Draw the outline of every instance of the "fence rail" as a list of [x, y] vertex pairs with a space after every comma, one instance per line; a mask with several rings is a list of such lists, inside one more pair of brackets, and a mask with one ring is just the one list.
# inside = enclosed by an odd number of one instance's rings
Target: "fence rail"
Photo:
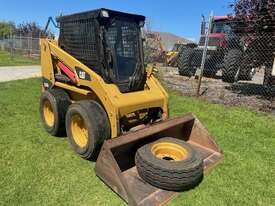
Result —
[[9, 51], [11, 54], [16, 53], [21, 53], [26, 54], [30, 56], [40, 56], [40, 51], [39, 38], [26, 37], [20, 36], [11, 36], [10, 38], [2, 39], [0, 39], [0, 49]]

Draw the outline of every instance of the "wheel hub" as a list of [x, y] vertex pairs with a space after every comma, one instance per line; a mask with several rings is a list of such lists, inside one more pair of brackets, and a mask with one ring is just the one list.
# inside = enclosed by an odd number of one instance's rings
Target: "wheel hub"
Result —
[[186, 159], [188, 155], [188, 153], [186, 149], [181, 146], [177, 144], [166, 142], [155, 143], [151, 148], [151, 151], [157, 158], [170, 161], [181, 161]]
[[45, 121], [46, 122], [48, 126], [52, 127], [54, 124], [54, 114], [52, 106], [49, 100], [45, 100], [44, 104], [43, 105], [43, 113]]
[[85, 123], [82, 117], [78, 114], [74, 114], [71, 119], [71, 128], [72, 136], [76, 144], [81, 147], [85, 147], [87, 145], [88, 141], [88, 131], [86, 127]]

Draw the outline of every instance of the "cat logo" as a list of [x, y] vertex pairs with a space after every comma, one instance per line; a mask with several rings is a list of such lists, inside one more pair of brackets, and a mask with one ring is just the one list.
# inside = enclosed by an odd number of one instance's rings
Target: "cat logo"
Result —
[[86, 72], [82, 71], [79, 71], [79, 78], [81, 79], [85, 79], [86, 75]]
[[80, 79], [90, 81], [91, 80], [90, 75], [80, 68], [78, 67], [75, 68], [77, 74], [79, 78]]

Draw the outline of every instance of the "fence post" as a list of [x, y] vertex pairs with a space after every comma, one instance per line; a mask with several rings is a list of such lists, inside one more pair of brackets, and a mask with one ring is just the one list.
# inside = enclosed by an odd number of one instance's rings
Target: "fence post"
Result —
[[30, 39], [31, 45], [30, 52], [30, 56], [31, 58], [33, 51], [32, 53], [33, 48], [33, 44], [32, 31], [31, 34]]
[[29, 37], [30, 35], [29, 34], [26, 36], [27, 40], [28, 48], [27, 52], [30, 58], [30, 38]]
[[212, 11], [209, 17], [209, 20], [208, 27], [205, 39], [205, 43], [202, 57], [201, 65], [199, 75], [198, 81], [198, 85], [196, 93], [197, 96], [200, 96], [200, 91], [201, 83], [203, 75], [203, 74], [205, 63], [207, 53], [207, 49], [209, 40], [209, 35], [211, 31], [212, 27], [213, 16], [213, 12]]
[[10, 45], [11, 49], [10, 47], [11, 53], [10, 51], [11, 55], [11, 59], [13, 59], [14, 55], [14, 37], [12, 34], [10, 37], [10, 43], [11, 41]]
[[19, 37], [20, 47], [20, 51], [21, 53], [23, 48], [22, 41], [22, 37], [20, 32]]

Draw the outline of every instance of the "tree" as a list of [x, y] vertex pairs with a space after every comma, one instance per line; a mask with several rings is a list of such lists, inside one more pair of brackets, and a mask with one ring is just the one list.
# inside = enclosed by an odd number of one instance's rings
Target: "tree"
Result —
[[262, 33], [270, 32], [275, 33], [275, 0], [237, 0], [233, 6], [235, 15], [237, 19], [245, 23], [245, 30], [243, 30], [243, 32], [247, 32]]
[[17, 26], [16, 31], [16, 35], [27, 36], [27, 37], [38, 38], [42, 35], [50, 36], [54, 35], [52, 33], [48, 31], [46, 32], [35, 22], [28, 22], [26, 23], [22, 23]]
[[0, 22], [0, 38], [9, 38], [7, 37], [11, 35], [14, 34], [15, 28], [15, 24], [12, 22], [7, 22], [4, 21]]
[[266, 71], [270, 71], [272, 67], [274, 57], [273, 53], [275, 52], [275, 0], [237, 0], [233, 6], [234, 11], [236, 19], [244, 24], [242, 28], [238, 29], [243, 37], [247, 40], [248, 45], [249, 45], [245, 52], [249, 54], [250, 62], [251, 62], [258, 67], [262, 65], [266, 66]]

